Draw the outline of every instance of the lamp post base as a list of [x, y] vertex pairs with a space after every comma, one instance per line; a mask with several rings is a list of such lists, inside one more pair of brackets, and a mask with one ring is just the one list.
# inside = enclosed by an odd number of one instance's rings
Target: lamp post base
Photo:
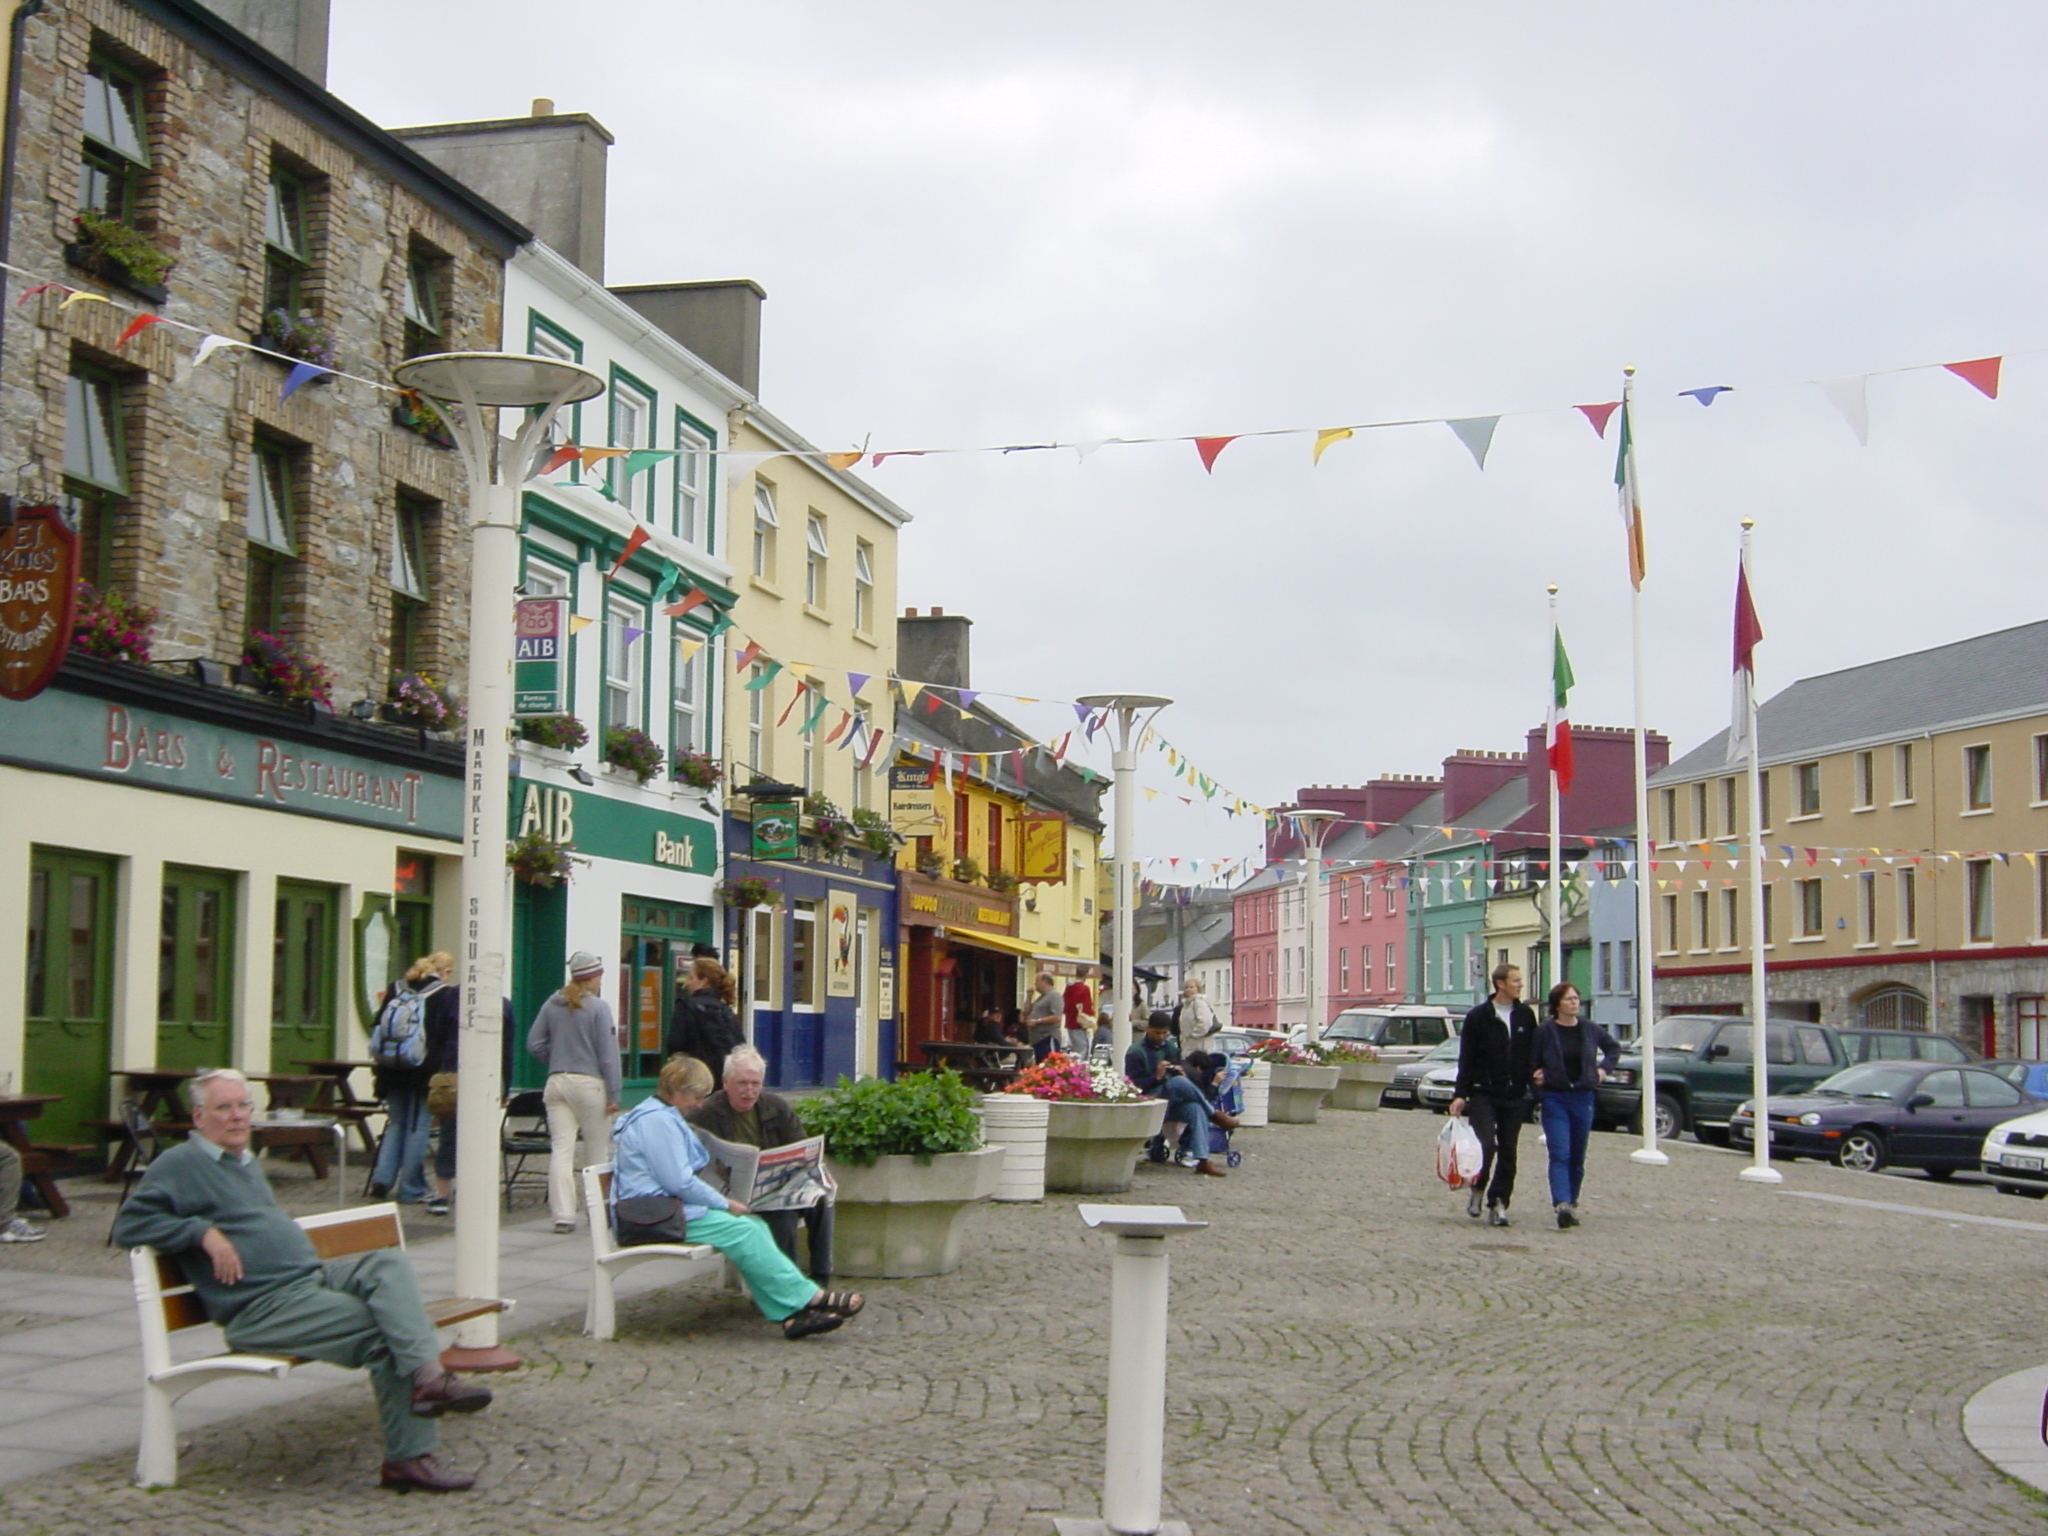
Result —
[[1742, 1181], [1770, 1185], [1782, 1184], [1785, 1176], [1775, 1168], [1752, 1166], [1743, 1170], [1739, 1176]]
[[1630, 1155], [1630, 1160], [1635, 1163], [1647, 1166], [1668, 1166], [1670, 1159], [1663, 1151], [1645, 1147], [1633, 1151]]
[[1153, 1532], [1139, 1533], [1118, 1532], [1105, 1521], [1099, 1518], [1056, 1517], [1052, 1520], [1050, 1530], [1053, 1536], [1192, 1536], [1191, 1527], [1184, 1522], [1172, 1520], [1162, 1521]]
[[483, 1373], [515, 1370], [523, 1366], [523, 1358], [501, 1345], [478, 1347], [453, 1346], [440, 1352], [439, 1360], [444, 1370], [461, 1373]]

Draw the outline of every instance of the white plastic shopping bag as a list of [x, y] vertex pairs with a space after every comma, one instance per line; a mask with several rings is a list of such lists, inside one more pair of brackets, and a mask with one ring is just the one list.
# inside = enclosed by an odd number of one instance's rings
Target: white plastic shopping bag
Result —
[[1466, 1117], [1448, 1117], [1438, 1137], [1436, 1159], [1437, 1175], [1453, 1190], [1467, 1188], [1476, 1181], [1483, 1162], [1483, 1153], [1479, 1139]]

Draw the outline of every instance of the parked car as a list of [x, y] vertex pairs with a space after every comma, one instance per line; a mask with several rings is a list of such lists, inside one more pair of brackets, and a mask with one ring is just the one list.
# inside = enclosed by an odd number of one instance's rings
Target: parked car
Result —
[[[1659, 1020], [1654, 1029], [1657, 1135], [1670, 1140], [1689, 1128], [1704, 1143], [1727, 1145], [1729, 1119], [1752, 1091], [1751, 1023], [1747, 1018], [1716, 1015], [1674, 1015]], [[1834, 1031], [1822, 1025], [1773, 1019], [1767, 1027], [1767, 1087], [1772, 1094], [1800, 1092], [1850, 1064]], [[1642, 1055], [1639, 1049], [1625, 1053], [1596, 1093], [1596, 1123], [1637, 1125], [1641, 1108]]]
[[1269, 1040], [1278, 1040], [1286, 1038], [1281, 1032], [1245, 1027], [1230, 1027], [1211, 1036], [1211, 1051], [1235, 1057], [1245, 1055], [1259, 1044]]
[[[2037, 1112], [2004, 1121], [1990, 1129], [1979, 1150], [1979, 1166], [1999, 1192], [2036, 1198], [2048, 1197], [2048, 1112]], [[2033, 1097], [2048, 1099], [2048, 1094], [2034, 1092]], [[2017, 1064], [2032, 1067], [2039, 1064]]]
[[1850, 1064], [1876, 1060], [1910, 1060], [1944, 1062], [1961, 1065], [1982, 1062], [1983, 1054], [1952, 1037], [1920, 1031], [1864, 1029], [1848, 1029], [1835, 1031]]
[[1450, 1064], [1434, 1066], [1424, 1074], [1418, 1085], [1418, 1100], [1421, 1105], [1438, 1113], [1447, 1113], [1455, 1097], [1455, 1087], [1458, 1071], [1457, 1065], [1454, 1059]]
[[[1446, 1008], [1432, 1005], [1398, 1004], [1347, 1009], [1340, 1013], [1318, 1037], [1325, 1043], [1349, 1041], [1373, 1045], [1384, 1062], [1417, 1061], [1435, 1047], [1455, 1039], [1463, 1017]], [[1305, 1027], [1298, 1028], [1289, 1035], [1298, 1044], [1306, 1036]]]
[[1379, 1101], [1382, 1108], [1413, 1108], [1419, 1105], [1418, 1089], [1423, 1077], [1436, 1067], [1447, 1064], [1455, 1068], [1460, 1042], [1454, 1037], [1440, 1043], [1419, 1059], [1402, 1063], [1395, 1070], [1390, 1081], [1383, 1087]]
[[[1995, 1072], [1938, 1062], [1880, 1061], [1853, 1066], [1800, 1093], [1768, 1098], [1765, 1108], [1773, 1156], [1826, 1158], [1845, 1168], [1872, 1173], [1888, 1166], [1921, 1168], [1934, 1178], [1947, 1178], [1960, 1169], [1975, 1169], [1992, 1128], [2039, 1104]], [[1752, 1104], [1744, 1102], [1729, 1123], [1731, 1144], [1750, 1149], [1756, 1125]]]
[[2048, 1101], [2048, 1062], [2032, 1062], [2009, 1060], [1995, 1060], [1980, 1063], [1985, 1069], [1992, 1070], [2005, 1077], [2028, 1096]]

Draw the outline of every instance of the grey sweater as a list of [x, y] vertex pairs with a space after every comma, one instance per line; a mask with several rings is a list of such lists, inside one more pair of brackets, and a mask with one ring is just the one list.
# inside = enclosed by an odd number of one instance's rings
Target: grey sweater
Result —
[[587, 997], [578, 1009], [568, 1009], [559, 991], [543, 1005], [529, 1033], [527, 1051], [552, 1073], [575, 1073], [602, 1079], [608, 1103], [617, 1103], [621, 1089], [620, 1046], [612, 1008], [602, 997]]
[[[149, 1246], [172, 1257], [194, 1287], [211, 1321], [224, 1324], [255, 1297], [323, 1269], [307, 1234], [277, 1204], [260, 1162], [242, 1161], [195, 1134], [157, 1157], [117, 1216], [112, 1239], [123, 1247]], [[214, 1278], [212, 1262], [199, 1245], [208, 1228], [218, 1228], [237, 1250], [244, 1272], [238, 1284], [225, 1287]]]

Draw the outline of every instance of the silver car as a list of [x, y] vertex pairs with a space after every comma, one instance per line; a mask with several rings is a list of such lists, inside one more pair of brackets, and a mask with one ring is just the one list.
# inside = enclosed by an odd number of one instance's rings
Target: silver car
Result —
[[1419, 1090], [1423, 1078], [1434, 1068], [1448, 1064], [1455, 1066], [1459, 1047], [1458, 1041], [1454, 1038], [1442, 1042], [1418, 1060], [1405, 1062], [1397, 1066], [1390, 1081], [1382, 1090], [1379, 1103], [1384, 1108], [1412, 1108], [1422, 1106]]
[[1454, 1058], [1449, 1064], [1432, 1066], [1419, 1082], [1418, 1093], [1421, 1106], [1445, 1114], [1454, 1098], [1458, 1068]]

